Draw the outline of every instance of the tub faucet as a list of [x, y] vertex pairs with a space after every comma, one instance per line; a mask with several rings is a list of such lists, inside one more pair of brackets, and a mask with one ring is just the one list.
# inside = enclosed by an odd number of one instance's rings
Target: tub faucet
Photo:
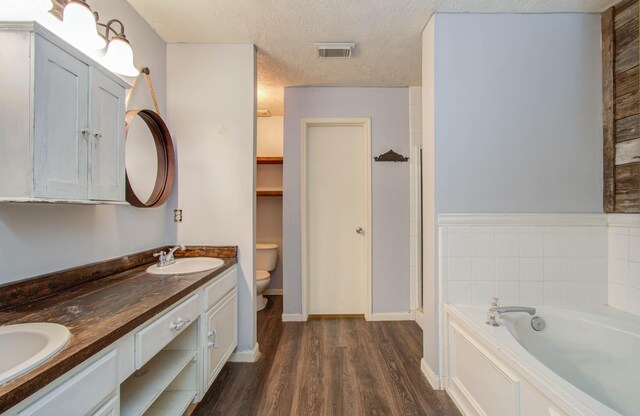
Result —
[[183, 245], [178, 245], [174, 247], [167, 253], [163, 251], [152, 255], [159, 258], [158, 267], [162, 267], [170, 265], [175, 263], [176, 261], [174, 257], [174, 253], [179, 249], [186, 250], [186, 247]]
[[497, 319], [504, 313], [510, 313], [514, 312], [521, 313], [527, 313], [532, 316], [536, 316], [536, 308], [528, 307], [515, 306], [499, 307], [499, 298], [492, 298], [491, 306], [487, 313], [487, 325], [496, 327], [500, 325]]

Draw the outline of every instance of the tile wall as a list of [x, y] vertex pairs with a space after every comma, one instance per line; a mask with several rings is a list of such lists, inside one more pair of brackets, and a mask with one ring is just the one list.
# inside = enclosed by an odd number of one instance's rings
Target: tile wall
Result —
[[614, 307], [640, 316], [640, 221], [628, 221], [633, 218], [638, 220], [639, 216], [631, 216], [625, 215], [624, 221], [617, 221], [621, 216], [614, 216], [608, 231], [609, 243], [609, 304]]
[[[502, 305], [512, 304], [533, 305], [603, 305], [607, 303], [608, 282], [608, 233], [605, 219], [602, 225], [569, 226], [557, 225], [561, 220], [553, 221], [554, 225], [530, 225], [531, 221], [526, 221], [527, 225], [516, 225], [512, 219], [508, 225], [450, 225], [440, 226], [440, 276], [442, 283], [443, 297], [446, 303], [488, 305], [492, 297], [499, 297]], [[638, 258], [640, 262], [640, 232], [638, 242]]]

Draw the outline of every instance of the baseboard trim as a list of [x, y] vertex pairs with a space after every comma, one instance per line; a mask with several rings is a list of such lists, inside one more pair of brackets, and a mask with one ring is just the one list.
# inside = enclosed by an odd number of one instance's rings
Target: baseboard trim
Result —
[[435, 390], [439, 390], [442, 388], [440, 382], [440, 378], [433, 371], [429, 366], [423, 357], [421, 360], [421, 369], [423, 374], [424, 374], [432, 388]]
[[412, 313], [413, 313], [415, 321], [419, 325], [422, 330], [424, 330], [423, 322], [424, 318], [423, 311], [419, 309], [415, 309]]
[[283, 296], [283, 289], [267, 289], [264, 293], [264, 295], [271, 296]]
[[414, 316], [410, 311], [405, 313], [375, 313], [371, 314], [370, 321], [410, 321], [414, 320]]
[[252, 363], [258, 361], [260, 356], [259, 345], [257, 342], [252, 350], [238, 351], [234, 352], [229, 359], [230, 362], [241, 363]]
[[282, 317], [282, 322], [304, 322], [305, 320], [302, 315], [303, 314], [283, 314]]

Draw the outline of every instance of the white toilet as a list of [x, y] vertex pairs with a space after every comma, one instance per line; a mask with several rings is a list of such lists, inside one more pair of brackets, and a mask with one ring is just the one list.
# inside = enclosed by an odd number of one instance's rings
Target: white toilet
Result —
[[269, 286], [271, 279], [270, 272], [274, 271], [277, 265], [278, 255], [278, 244], [256, 244], [256, 269], [257, 291], [256, 305], [258, 311], [263, 310], [267, 304], [267, 300], [263, 295], [266, 290]]

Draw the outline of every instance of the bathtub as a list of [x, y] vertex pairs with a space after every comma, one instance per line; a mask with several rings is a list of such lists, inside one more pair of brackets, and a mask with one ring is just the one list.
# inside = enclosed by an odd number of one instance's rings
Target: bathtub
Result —
[[606, 307], [564, 308], [540, 307], [537, 314], [546, 320], [547, 327], [538, 333], [530, 327], [531, 316], [524, 314], [505, 314], [499, 327], [487, 326], [485, 315], [488, 307], [446, 305], [446, 332], [444, 336], [444, 385], [464, 415], [503, 416], [640, 416], [640, 318]]

